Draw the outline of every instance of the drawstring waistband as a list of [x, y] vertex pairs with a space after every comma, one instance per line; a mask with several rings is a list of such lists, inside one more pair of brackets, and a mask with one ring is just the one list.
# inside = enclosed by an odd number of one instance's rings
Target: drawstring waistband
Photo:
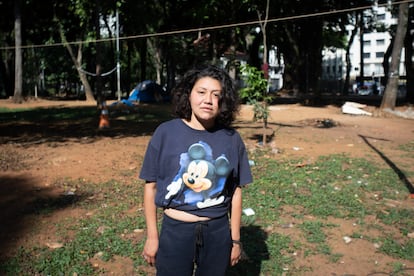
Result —
[[194, 261], [197, 265], [198, 264], [200, 248], [204, 247], [203, 246], [204, 241], [203, 238], [203, 227], [208, 227], [208, 222], [200, 221], [202, 222], [197, 222], [196, 226], [195, 227], [195, 248]]

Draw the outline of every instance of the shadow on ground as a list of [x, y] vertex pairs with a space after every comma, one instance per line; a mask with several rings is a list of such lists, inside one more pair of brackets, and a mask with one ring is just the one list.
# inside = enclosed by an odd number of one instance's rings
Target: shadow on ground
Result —
[[13, 143], [25, 145], [48, 143], [54, 142], [59, 143], [65, 142], [69, 140], [82, 142], [86, 140], [90, 143], [98, 140], [103, 137], [112, 137], [117, 138], [150, 135], [160, 123], [171, 118], [170, 109], [169, 105], [159, 104], [161, 105], [142, 105], [134, 109], [110, 110], [110, 128], [99, 129], [99, 112], [95, 106], [66, 107], [34, 108], [33, 109], [17, 111], [13, 110], [1, 112], [0, 125], [0, 144]]
[[260, 226], [254, 225], [249, 225], [241, 227], [241, 240], [243, 243], [244, 255], [241, 261], [235, 266], [230, 268], [227, 274], [230, 276], [235, 275], [239, 276], [246, 275], [253, 276], [260, 275], [261, 267], [262, 262], [269, 259], [269, 254], [268, 249], [266, 243], [267, 235]]
[[397, 174], [399, 178], [404, 184], [411, 195], [414, 195], [414, 187], [413, 183], [411, 183], [409, 179], [399, 167], [381, 151], [370, 142], [369, 139], [381, 140], [380, 139], [382, 138], [370, 137], [362, 135], [359, 135], [360, 138], [375, 152], [380, 156], [393, 171]]
[[37, 182], [39, 181], [27, 175], [11, 173], [9, 174], [0, 176], [0, 249], [1, 247], [0, 259], [7, 256], [15, 247], [23, 233], [29, 231], [32, 227], [31, 222], [40, 214], [47, 214], [59, 209], [65, 208], [85, 199], [89, 195], [72, 195], [64, 194], [56, 189], [49, 187], [40, 187]]

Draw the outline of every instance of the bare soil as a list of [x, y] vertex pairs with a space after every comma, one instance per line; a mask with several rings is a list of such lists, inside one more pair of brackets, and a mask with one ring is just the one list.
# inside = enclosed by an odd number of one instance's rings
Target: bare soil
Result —
[[[33, 125], [22, 122], [7, 124], [0, 120], [0, 167], [0, 247], [3, 255], [11, 255], [21, 246], [29, 244], [47, 245], [51, 246], [56, 241], [53, 228], [53, 223], [68, 217], [81, 217], [87, 215], [84, 210], [73, 208], [62, 208], [55, 212], [46, 216], [32, 213], [30, 207], [33, 202], [47, 196], [61, 195], [63, 191], [52, 184], [67, 179], [83, 179], [97, 183], [116, 179], [128, 185], [132, 182], [138, 173], [146, 146], [156, 125], [137, 122], [124, 122], [120, 116], [110, 121], [111, 125], [108, 130], [98, 130], [98, 118], [90, 123], [71, 125], [51, 126], [46, 120]], [[369, 158], [385, 166], [389, 166], [389, 162], [410, 171], [414, 171], [414, 163], [406, 163], [398, 150], [398, 146], [412, 142], [414, 138], [414, 121], [389, 114], [380, 114], [376, 107], [370, 106], [364, 108], [375, 116], [360, 116], [343, 114], [338, 106], [308, 107], [296, 104], [272, 105], [268, 135], [271, 139], [266, 145], [272, 149], [268, 157], [279, 159], [294, 159], [301, 156], [306, 164], [311, 164], [318, 156], [340, 153], [347, 154], [351, 156]], [[375, 271], [390, 274], [392, 270], [391, 263], [399, 261], [378, 252], [373, 244], [361, 239], [348, 244], [344, 243], [342, 237], [351, 232], [355, 226], [352, 221], [333, 219], [333, 223], [341, 225], [328, 235], [329, 243], [333, 251], [343, 254], [340, 262], [334, 264], [319, 256], [305, 258], [299, 254], [295, 262], [295, 267], [310, 267], [312, 271], [308, 275], [381, 275], [371, 274]], [[262, 130], [261, 124], [252, 122], [253, 114], [250, 106], [243, 106], [235, 124], [250, 151], [263, 147], [260, 141]], [[15, 104], [8, 100], [1, 100], [0, 107], [13, 108], [36, 107], [48, 108], [53, 106], [68, 107], [88, 105], [88, 103], [76, 101], [58, 101], [34, 100], [21, 104]], [[114, 259], [109, 263], [95, 263], [113, 275], [133, 275], [133, 261], [120, 257]], [[137, 109], [169, 108], [169, 106], [143, 105]], [[396, 204], [414, 207], [414, 198]], [[294, 235], [297, 228], [276, 229]], [[414, 269], [414, 262], [403, 261], [407, 267]], [[414, 184], [414, 179], [408, 176], [408, 183]], [[375, 236], [375, 228], [368, 234]], [[154, 271], [143, 267], [149, 273]], [[408, 107], [399, 107], [403, 111]]]

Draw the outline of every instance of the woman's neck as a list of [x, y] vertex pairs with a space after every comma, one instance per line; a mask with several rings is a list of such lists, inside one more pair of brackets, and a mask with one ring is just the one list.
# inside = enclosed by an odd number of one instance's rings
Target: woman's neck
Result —
[[183, 119], [183, 122], [189, 126], [190, 127], [196, 130], [208, 130], [213, 128], [215, 124], [215, 122], [203, 122], [192, 116], [190, 120]]

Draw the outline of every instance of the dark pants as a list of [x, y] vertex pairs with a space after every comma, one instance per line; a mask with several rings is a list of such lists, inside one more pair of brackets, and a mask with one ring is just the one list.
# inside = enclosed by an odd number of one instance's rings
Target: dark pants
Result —
[[175, 276], [186, 276], [193, 275], [193, 271], [198, 276], [206, 275], [211, 276], [211, 275], [218, 276], [225, 275], [228, 266], [230, 262], [230, 256], [232, 244], [228, 216], [201, 222], [189, 223], [176, 220], [164, 215], [160, 234], [159, 247], [156, 258], [157, 276], [164, 276], [168, 275]]

